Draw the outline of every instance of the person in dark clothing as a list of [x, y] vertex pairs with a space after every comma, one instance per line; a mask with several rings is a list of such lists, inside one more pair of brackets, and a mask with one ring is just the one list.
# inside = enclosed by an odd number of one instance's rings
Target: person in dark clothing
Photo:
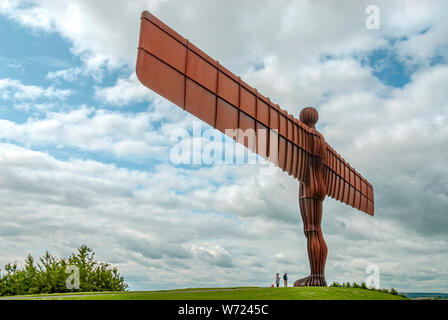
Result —
[[286, 271], [283, 276], [284, 283], [284, 287], [287, 287], [287, 283], [288, 277]]

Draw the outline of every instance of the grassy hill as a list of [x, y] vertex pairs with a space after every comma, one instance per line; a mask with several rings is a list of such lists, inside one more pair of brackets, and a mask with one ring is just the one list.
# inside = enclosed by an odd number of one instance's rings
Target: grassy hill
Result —
[[405, 298], [398, 296], [370, 290], [355, 288], [331, 287], [266, 288], [252, 287], [240, 287], [238, 288], [203, 288], [156, 291], [120, 292], [98, 293], [83, 293], [59, 294], [40, 296], [30, 296], [14, 297], [21, 299], [57, 299], [94, 300], [407, 300]]

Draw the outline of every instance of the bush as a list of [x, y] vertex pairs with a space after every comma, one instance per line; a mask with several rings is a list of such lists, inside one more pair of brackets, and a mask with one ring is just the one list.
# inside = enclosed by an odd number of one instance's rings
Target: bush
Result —
[[332, 287], [341, 287], [342, 285], [338, 282], [334, 282], [329, 286]]
[[[12, 263], [6, 264], [4, 268], [6, 273], [2, 274], [0, 269], [0, 296], [5, 295], [19, 295], [49, 293], [60, 293], [76, 291], [78, 292], [95, 291], [125, 291], [128, 287], [123, 278], [118, 272], [117, 268], [113, 267], [106, 263], [101, 263], [94, 260], [94, 251], [83, 244], [78, 250], [67, 259], [54, 257], [47, 251], [44, 256], [39, 259], [40, 263], [35, 264], [34, 259], [30, 254], [25, 260], [25, 265], [23, 269], [18, 269], [17, 263]], [[66, 281], [70, 275], [67, 271], [67, 266], [76, 266], [79, 271], [79, 289], [71, 289], [67, 288]]]
[[396, 289], [392, 288], [391, 288], [389, 292], [390, 294], [394, 295], [398, 295], [398, 291]]
[[367, 287], [365, 282], [363, 282], [360, 284], [355, 283], [355, 282], [352, 284], [349, 283], [351, 282], [342, 283], [342, 285], [338, 282], [334, 282], [329, 286], [331, 287], [335, 287], [354, 288], [359, 288], [363, 289], [372, 290], [376, 291], [390, 294], [399, 296], [406, 297], [405, 295], [399, 294], [397, 290], [393, 288], [389, 289], [391, 290], [386, 289], [382, 289], [370, 288]]

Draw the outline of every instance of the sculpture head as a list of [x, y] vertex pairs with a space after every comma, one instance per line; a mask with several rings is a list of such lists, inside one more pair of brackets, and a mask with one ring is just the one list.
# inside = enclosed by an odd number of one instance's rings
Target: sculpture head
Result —
[[315, 124], [316, 124], [319, 118], [319, 117], [318, 113], [316, 109], [312, 107], [307, 107], [303, 109], [302, 109], [299, 116], [299, 120], [311, 128], [315, 128]]

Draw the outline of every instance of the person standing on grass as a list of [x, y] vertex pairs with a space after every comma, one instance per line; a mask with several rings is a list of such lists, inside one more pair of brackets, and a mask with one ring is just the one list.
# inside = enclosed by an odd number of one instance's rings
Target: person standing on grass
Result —
[[287, 283], [288, 277], [286, 271], [283, 276], [284, 283], [284, 287], [287, 287]]
[[279, 287], [280, 279], [279, 273], [276, 273], [275, 284], [276, 282], [276, 287]]

